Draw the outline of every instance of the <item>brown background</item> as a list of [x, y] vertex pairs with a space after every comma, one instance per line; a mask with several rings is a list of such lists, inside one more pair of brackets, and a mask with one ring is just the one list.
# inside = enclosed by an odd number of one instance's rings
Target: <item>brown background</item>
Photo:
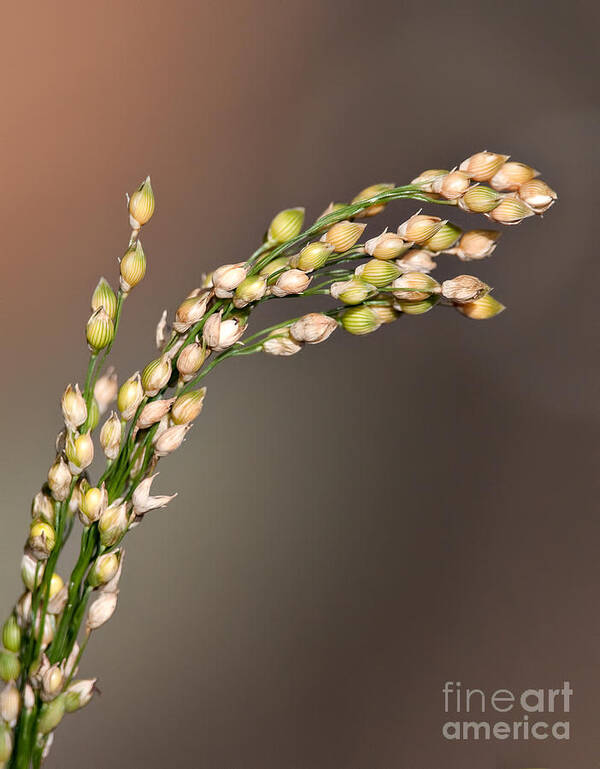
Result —
[[[600, 748], [597, 472], [597, 300], [598, 188], [592, 170], [597, 143], [598, 6], [589, 2], [378, 2], [146, 2], [12, 4], [4, 9], [0, 48], [3, 107], [1, 155], [3, 393], [1, 458], [3, 483], [0, 601], [7, 611], [17, 592], [19, 553], [27, 525], [29, 500], [46, 472], [59, 423], [58, 398], [67, 382], [82, 378], [86, 355], [81, 333], [98, 274], [114, 279], [128, 231], [122, 196], [150, 171], [159, 209], [143, 238], [150, 263], [146, 281], [130, 299], [114, 357], [125, 376], [152, 357], [154, 325], [163, 307], [173, 307], [211, 266], [245, 258], [278, 208], [304, 203], [312, 218], [332, 199], [347, 199], [369, 182], [408, 180], [423, 168], [448, 166], [487, 146], [541, 168], [562, 199], [547, 216], [507, 230], [493, 259], [474, 267], [510, 309], [491, 323], [469, 323], [450, 310], [401, 321], [364, 340], [341, 335], [288, 361], [257, 356], [228, 364], [211, 375], [206, 409], [182, 451], [161, 468], [160, 492], [180, 491], [178, 500], [131, 535], [118, 615], [92, 642], [83, 673], [99, 676], [103, 696], [61, 728], [49, 768], [197, 766], [208, 769], [522, 769], [527, 766], [595, 768]], [[441, 739], [443, 681], [487, 689], [559, 686], [567, 678], [575, 689], [571, 742], [452, 744]], [[370, 231], [405, 220], [416, 206], [395, 203]], [[462, 271], [450, 257], [440, 260], [442, 276]], [[481, 226], [481, 220], [457, 215], [458, 223]]]

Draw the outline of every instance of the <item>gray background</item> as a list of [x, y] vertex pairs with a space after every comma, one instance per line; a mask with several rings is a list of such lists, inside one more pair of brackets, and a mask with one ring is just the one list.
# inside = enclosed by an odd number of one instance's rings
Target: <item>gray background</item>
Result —
[[[67, 382], [83, 378], [86, 354], [81, 334], [98, 274], [113, 278], [128, 233], [122, 195], [150, 171], [159, 207], [143, 238], [150, 265], [146, 279], [129, 300], [114, 358], [125, 376], [152, 357], [154, 323], [218, 263], [243, 259], [259, 240], [271, 215], [282, 206], [303, 204], [314, 218], [331, 199], [347, 199], [372, 181], [404, 182], [426, 167], [448, 167], [483, 147], [508, 153], [541, 169], [561, 198], [548, 215], [506, 230], [493, 258], [474, 267], [510, 309], [492, 323], [470, 323], [448, 309], [403, 320], [363, 340], [341, 334], [291, 359], [245, 358], [220, 367], [210, 378], [205, 410], [182, 451], [161, 466], [160, 492], [180, 492], [167, 511], [155, 513], [131, 537], [118, 614], [92, 643], [82, 672], [99, 676], [102, 696], [60, 730], [49, 768], [198, 766], [209, 769], [322, 769], [594, 767], [598, 758], [599, 659], [597, 471], [597, 177], [597, 5], [589, 2], [378, 2], [145, 2], [62, 2], [6, 8], [2, 36], [2, 323], [4, 329], [1, 456], [4, 500], [0, 544], [0, 604], [8, 610], [19, 589], [18, 567], [31, 498], [46, 473], [59, 423], [58, 398]], [[448, 743], [441, 738], [443, 681], [487, 689], [561, 686], [566, 678], [575, 689], [571, 742]], [[370, 230], [402, 222], [416, 206], [393, 204]], [[440, 260], [443, 277], [465, 271], [449, 257]], [[457, 214], [457, 223], [481, 227], [482, 219]]]

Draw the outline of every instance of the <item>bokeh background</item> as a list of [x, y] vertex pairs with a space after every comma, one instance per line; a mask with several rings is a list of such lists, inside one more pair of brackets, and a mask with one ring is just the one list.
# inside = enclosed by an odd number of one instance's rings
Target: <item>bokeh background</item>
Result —
[[[172, 307], [216, 264], [243, 259], [257, 245], [274, 211], [300, 204], [315, 218], [329, 201], [348, 199], [370, 182], [408, 180], [425, 168], [450, 166], [483, 147], [538, 166], [561, 197], [548, 215], [506, 230], [493, 258], [474, 267], [510, 309], [491, 323], [469, 322], [448, 309], [401, 321], [364, 340], [341, 334], [288, 360], [255, 356], [231, 362], [211, 374], [206, 408], [182, 451], [161, 466], [160, 492], [180, 491], [169, 510], [151, 515], [131, 537], [118, 614], [90, 646], [83, 673], [98, 676], [102, 695], [60, 730], [49, 768], [195, 766], [214, 769], [375, 769], [442, 766], [448, 769], [596, 766], [600, 747], [600, 614], [598, 610], [598, 313], [597, 44], [598, 6], [589, 2], [316, 2], [80, 2], [63, 0], [6, 7], [2, 27], [1, 259], [2, 383], [0, 602], [7, 612], [20, 588], [18, 568], [32, 497], [46, 473], [59, 423], [58, 399], [66, 383], [82, 379], [87, 357], [82, 335], [91, 294], [100, 273], [114, 281], [128, 232], [123, 196], [151, 172], [158, 210], [144, 235], [149, 271], [128, 302], [114, 360], [125, 377], [152, 357], [154, 326], [163, 308]], [[574, 686], [571, 741], [448, 743], [441, 738], [444, 681], [485, 689]], [[407, 202], [392, 205], [370, 230], [402, 222], [416, 207]], [[440, 259], [443, 277], [465, 271], [449, 257]], [[457, 213], [457, 223], [481, 226], [482, 220]]]

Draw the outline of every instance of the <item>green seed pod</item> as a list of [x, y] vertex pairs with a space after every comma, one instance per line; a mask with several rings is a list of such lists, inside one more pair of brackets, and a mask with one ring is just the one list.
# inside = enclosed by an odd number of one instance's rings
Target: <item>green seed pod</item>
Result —
[[447, 170], [439, 169], [430, 169], [423, 172], [417, 177], [411, 181], [412, 185], [420, 187], [423, 191], [432, 192], [432, 185], [434, 181], [440, 177], [447, 175], [449, 173]]
[[127, 514], [127, 504], [114, 502], [102, 512], [98, 524], [98, 528], [101, 544], [107, 547], [111, 547], [119, 541], [128, 529], [129, 521]]
[[152, 361], [144, 368], [141, 377], [141, 382], [145, 395], [151, 397], [155, 396], [162, 388], [166, 386], [171, 376], [172, 371], [171, 360], [167, 356], [163, 356]]
[[463, 210], [479, 213], [486, 213], [491, 211], [499, 205], [502, 199], [502, 195], [496, 191], [486, 186], [480, 184], [472, 187], [459, 199], [458, 204]]
[[282, 210], [274, 217], [269, 227], [267, 235], [268, 243], [279, 244], [294, 238], [300, 234], [304, 221], [305, 209], [301, 207]]
[[431, 238], [437, 233], [446, 222], [437, 217], [423, 214], [415, 214], [398, 227], [397, 234], [406, 241], [422, 244]]
[[120, 284], [122, 292], [126, 294], [144, 278], [146, 270], [146, 258], [142, 246], [141, 241], [137, 239], [136, 244], [128, 248], [121, 260], [120, 265]]
[[[381, 193], [394, 188], [394, 183], [378, 183], [370, 186], [362, 190], [358, 194], [351, 202], [352, 205], [360, 203], [369, 199]], [[382, 212], [385, 208], [386, 203], [378, 203], [371, 206], [369, 206], [357, 214], [358, 216], [367, 217], [376, 215]]]
[[357, 274], [368, 283], [377, 287], [381, 288], [389, 284], [401, 275], [401, 270], [394, 262], [381, 260], [375, 258], [357, 268]]
[[129, 211], [131, 219], [131, 225], [134, 230], [138, 229], [149, 221], [153, 214], [155, 209], [155, 199], [151, 184], [150, 176], [149, 175], [136, 191], [131, 196], [129, 203]]
[[105, 554], [98, 557], [90, 570], [88, 577], [88, 582], [90, 586], [96, 588], [106, 584], [111, 581], [118, 571], [121, 558], [121, 551], [114, 552]]
[[112, 320], [102, 307], [94, 312], [88, 321], [86, 328], [86, 336], [89, 347], [92, 352], [97, 354], [101, 350], [108, 346], [112, 341], [114, 337], [114, 325]]
[[377, 293], [376, 288], [372, 285], [368, 283], [360, 277], [356, 277], [347, 281], [333, 283], [330, 289], [331, 296], [342, 301], [345, 305], [356, 305], [360, 304]]
[[428, 298], [430, 294], [439, 292], [440, 284], [428, 274], [421, 272], [409, 272], [396, 279], [392, 285], [394, 297], [401, 301], [420, 301]]
[[285, 256], [280, 256], [267, 264], [260, 270], [259, 274], [268, 277], [274, 273], [279, 271], [285, 268], [289, 267], [289, 258]]
[[0, 762], [4, 762], [11, 758], [13, 746], [12, 733], [11, 729], [7, 725], [0, 721]]
[[93, 695], [96, 679], [89, 680], [77, 680], [72, 682], [69, 686], [65, 694], [65, 712], [71, 713], [84, 707], [89, 703]]
[[40, 715], [38, 723], [39, 732], [44, 735], [48, 734], [56, 729], [63, 717], [65, 712], [65, 695], [63, 694], [50, 702], [43, 704], [40, 710]]
[[332, 245], [318, 241], [307, 245], [297, 254], [290, 258], [290, 266], [306, 272], [310, 272], [316, 270], [325, 265], [333, 249]]
[[444, 251], [452, 246], [462, 234], [462, 229], [447, 221], [424, 245], [424, 247], [434, 252]]
[[94, 445], [89, 431], [80, 435], [76, 433], [70, 433], [67, 438], [65, 450], [66, 456], [69, 462], [69, 467], [72, 473], [77, 475], [92, 463], [94, 455]]
[[367, 306], [362, 305], [355, 307], [351, 307], [344, 311], [341, 317], [342, 326], [345, 330], [354, 335], [365, 335], [371, 333], [380, 327], [380, 323], [375, 313]]
[[116, 314], [117, 306], [117, 298], [115, 292], [105, 278], [101, 277], [93, 293], [91, 301], [91, 310], [96, 311], [102, 307], [114, 322]]
[[12, 652], [19, 652], [21, 641], [21, 630], [15, 616], [11, 615], [3, 626], [2, 639], [3, 644], [6, 649]]
[[439, 296], [435, 295], [421, 301], [399, 301], [394, 305], [395, 309], [409, 315], [419, 315], [427, 313], [430, 310], [439, 302]]
[[246, 278], [238, 285], [234, 292], [233, 299], [233, 303], [236, 308], [242, 308], [255, 301], [257, 301], [265, 295], [267, 288], [266, 284], [267, 280], [266, 276], [254, 275]]
[[19, 677], [21, 670], [21, 664], [19, 658], [16, 653], [4, 649], [0, 651], [0, 678], [6, 682], [13, 681]]
[[186, 424], [195, 420], [201, 413], [206, 392], [205, 387], [198, 390], [189, 392], [182, 395], [177, 398], [171, 410], [171, 420], [175, 425]]
[[489, 319], [501, 313], [506, 307], [488, 294], [472, 302], [456, 305], [456, 309], [462, 314], [471, 319]]

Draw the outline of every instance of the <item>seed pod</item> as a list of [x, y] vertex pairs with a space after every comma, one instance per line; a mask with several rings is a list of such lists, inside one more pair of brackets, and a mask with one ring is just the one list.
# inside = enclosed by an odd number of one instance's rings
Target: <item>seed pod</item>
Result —
[[393, 303], [383, 300], [379, 302], [368, 305], [375, 315], [379, 323], [383, 325], [393, 322], [401, 316], [393, 307]]
[[46, 671], [42, 679], [42, 685], [40, 694], [42, 701], [49, 702], [55, 699], [61, 692], [64, 682], [64, 675], [59, 665], [58, 664], [54, 664]]
[[96, 679], [82, 680], [73, 681], [68, 687], [65, 692], [65, 712], [70, 713], [74, 712], [86, 706], [91, 701], [95, 687]]
[[12, 731], [7, 725], [0, 722], [0, 761], [4, 766], [4, 762], [9, 760], [11, 757], [13, 749], [13, 744]]
[[505, 162], [490, 180], [490, 186], [499, 191], [505, 192], [518, 190], [521, 185], [529, 181], [539, 174], [537, 171], [529, 166], [519, 162]]
[[362, 303], [377, 293], [376, 287], [368, 283], [360, 277], [355, 277], [350, 280], [333, 283], [330, 288], [330, 293], [333, 298], [340, 299], [344, 304], [351, 305], [357, 305]]
[[139, 284], [144, 278], [146, 271], [146, 257], [140, 240], [137, 240], [134, 244], [129, 247], [123, 256], [120, 261], [120, 284], [121, 290], [124, 294], [128, 294], [132, 288]]
[[365, 229], [366, 225], [355, 223], [347, 220], [343, 220], [333, 225], [322, 237], [322, 241], [330, 244], [335, 252], [340, 253], [347, 251], [358, 241]]
[[57, 459], [48, 472], [48, 485], [54, 498], [58, 501], [63, 502], [67, 497], [69, 492], [72, 476], [66, 463], [61, 455]]
[[19, 623], [21, 627], [27, 627], [32, 622], [32, 593], [27, 590], [19, 599], [15, 607], [15, 612]]
[[236, 308], [242, 308], [253, 302], [257, 301], [264, 297], [267, 289], [267, 277], [259, 275], [254, 275], [246, 278], [242, 282], [235, 290], [234, 294], [233, 303]]
[[376, 331], [381, 325], [376, 315], [371, 308], [365, 305], [350, 307], [345, 310], [341, 316], [341, 322], [344, 329], [354, 335], [365, 335]]
[[33, 591], [36, 587], [40, 585], [42, 580], [45, 567], [44, 563], [35, 559], [30, 555], [25, 552], [21, 564], [21, 577], [25, 586], [29, 591]]
[[231, 298], [235, 289], [246, 279], [248, 270], [242, 262], [234, 264], [227, 264], [220, 267], [213, 272], [212, 278], [215, 294], [218, 298]]
[[132, 496], [133, 511], [136, 516], [143, 515], [152, 510], [165, 507], [178, 494], [151, 496], [150, 491], [154, 478], [159, 474], [157, 473], [142, 480], [136, 488]]
[[428, 250], [436, 253], [439, 252], [444, 251], [452, 246], [458, 239], [462, 233], [462, 229], [447, 221], [438, 231], [438, 232], [425, 242], [425, 246]]
[[33, 556], [39, 560], [46, 560], [54, 548], [56, 543], [55, 530], [48, 524], [41, 521], [34, 521], [31, 526], [28, 542], [28, 546]]
[[50, 702], [44, 703], [41, 708], [38, 723], [38, 731], [43, 735], [48, 734], [55, 730], [63, 718], [65, 711], [65, 697], [62, 695], [57, 697]]
[[188, 430], [193, 426], [190, 424], [184, 424], [180, 425], [176, 425], [167, 429], [157, 437], [155, 436], [154, 445], [156, 457], [160, 457], [168, 455], [178, 449], [184, 440]]
[[118, 592], [102, 592], [99, 596], [92, 604], [89, 610], [86, 625], [86, 631], [88, 635], [94, 630], [98, 629], [110, 619], [116, 610], [118, 596]]
[[456, 303], [463, 303], [475, 301], [490, 290], [488, 286], [476, 277], [467, 275], [461, 275], [452, 279], [444, 281], [441, 286], [441, 295], [446, 299]]
[[74, 388], [69, 384], [62, 397], [61, 405], [65, 423], [68, 429], [75, 430], [87, 420], [87, 409], [85, 400], [81, 394], [78, 383]]
[[96, 311], [102, 307], [112, 320], [115, 320], [117, 308], [117, 298], [113, 289], [105, 278], [101, 277], [93, 293], [91, 301], [91, 307], [92, 311]]
[[127, 380], [123, 384], [119, 390], [117, 402], [117, 405], [123, 419], [128, 420], [132, 418], [136, 412], [144, 396], [144, 391], [141, 382], [141, 378], [138, 371]]
[[286, 256], [281, 256], [268, 263], [261, 269], [259, 273], [260, 275], [268, 277], [274, 273], [279, 271], [289, 266], [290, 259]]
[[262, 344], [262, 350], [266, 353], [270, 355], [287, 357], [293, 355], [301, 350], [303, 345], [291, 337], [289, 328], [280, 328], [272, 331]]
[[92, 463], [94, 455], [94, 447], [90, 432], [81, 434], [75, 433], [69, 433], [67, 439], [65, 451], [69, 464], [69, 468], [73, 474], [78, 475]]
[[146, 429], [150, 427], [161, 420], [165, 415], [169, 413], [171, 406], [174, 402], [176, 398], [170, 398], [168, 399], [161, 399], [153, 401], [145, 405], [141, 412], [136, 424], [139, 429]]
[[132, 229], [137, 230], [149, 221], [153, 214], [155, 209], [155, 199], [151, 184], [150, 176], [147, 176], [143, 183], [139, 187], [131, 196], [129, 200], [129, 212]]
[[[381, 193], [394, 188], [395, 187], [394, 183], [378, 183], [365, 188], [355, 196], [351, 202], [351, 206], [368, 200]], [[382, 212], [385, 209], [386, 203], [380, 203], [366, 207], [357, 215], [365, 217], [368, 217], [376, 215]]]
[[497, 244], [496, 242], [500, 235], [500, 231], [490, 230], [473, 230], [464, 233], [455, 247], [446, 253], [456, 254], [461, 260], [466, 261], [485, 258], [490, 255], [495, 249]]
[[421, 315], [430, 311], [439, 302], [439, 296], [435, 295], [421, 301], [399, 301], [394, 304], [395, 309], [407, 315]]
[[304, 342], [308, 344], [317, 344], [326, 340], [337, 329], [338, 325], [336, 320], [322, 313], [309, 313], [293, 323], [290, 328], [290, 336], [298, 342]]
[[435, 178], [431, 186], [434, 193], [439, 194], [446, 200], [456, 200], [462, 196], [468, 189], [471, 182], [469, 177], [465, 172], [456, 170], [442, 176]]
[[301, 232], [304, 220], [305, 209], [301, 207], [281, 210], [272, 220], [267, 233], [267, 241], [272, 244], [280, 244], [297, 237]]
[[392, 296], [401, 301], [417, 302], [427, 299], [431, 294], [439, 292], [440, 288], [440, 284], [428, 274], [420, 272], [408, 272], [397, 278], [391, 286], [395, 289]]
[[333, 250], [332, 244], [317, 241], [306, 245], [300, 252], [289, 259], [290, 266], [306, 272], [310, 272], [318, 269], [324, 266], [327, 262]]
[[56, 596], [64, 587], [64, 582], [58, 573], [53, 573], [50, 581], [49, 592], [49, 597], [52, 598]]
[[177, 359], [176, 364], [178, 371], [182, 375], [183, 381], [187, 381], [200, 369], [210, 352], [205, 345], [197, 341], [182, 348]]
[[93, 313], [86, 325], [86, 337], [89, 348], [92, 353], [96, 354], [109, 345], [112, 341], [114, 337], [114, 328], [113, 321], [102, 307]]
[[100, 444], [106, 457], [110, 461], [115, 460], [119, 453], [122, 435], [121, 421], [114, 410], [105, 422], [101, 429], [99, 438]]
[[[68, 588], [63, 584], [59, 591], [52, 595], [48, 603], [47, 610], [50, 615], [57, 615], [62, 614], [68, 601]], [[52, 638], [47, 639], [50, 644], [54, 634], [54, 627], [52, 630]], [[58, 575], [53, 575], [53, 577], [58, 577]]]
[[104, 414], [112, 402], [116, 399], [118, 391], [118, 381], [116, 373], [111, 366], [105, 374], [98, 378], [94, 387], [94, 398], [98, 405], [100, 415]]
[[359, 266], [354, 273], [368, 283], [379, 288], [386, 286], [401, 274], [400, 268], [393, 262], [373, 259], [368, 262]]
[[4, 682], [14, 681], [19, 677], [21, 669], [21, 664], [18, 655], [13, 652], [4, 649], [0, 651], [0, 677]]
[[200, 321], [205, 314], [209, 300], [213, 297], [213, 291], [209, 289], [202, 289], [198, 295], [188, 297], [181, 303], [176, 312], [173, 328], [177, 333], [185, 333], [194, 325]]
[[404, 240], [421, 244], [432, 238], [435, 233], [447, 222], [442, 220], [438, 217], [420, 214], [416, 214], [411, 217], [399, 227], [397, 232]]
[[291, 269], [282, 273], [277, 279], [271, 290], [275, 296], [280, 297], [299, 294], [306, 290], [312, 279], [312, 278], [302, 271], [297, 269]]
[[438, 169], [431, 169], [423, 172], [410, 182], [412, 185], [420, 187], [424, 192], [433, 192], [433, 184], [438, 178], [446, 175], [450, 172], [446, 170]]
[[21, 698], [20, 693], [14, 681], [10, 681], [5, 687], [0, 695], [0, 724], [2, 720], [8, 724], [12, 729], [15, 726], [21, 709]]
[[506, 308], [489, 294], [488, 294], [472, 302], [456, 305], [457, 310], [470, 319], [489, 319], [501, 313]]
[[148, 397], [153, 397], [168, 384], [172, 371], [171, 361], [168, 357], [163, 355], [159, 358], [150, 362], [144, 369], [141, 376], [141, 383], [144, 390], [144, 394]]
[[403, 258], [395, 261], [402, 273], [411, 272], [429, 272], [437, 266], [430, 252], [424, 249], [410, 249]]
[[378, 236], [369, 240], [365, 244], [365, 250], [368, 255], [377, 259], [388, 260], [397, 258], [407, 252], [410, 247], [399, 235], [389, 232], [386, 230]]
[[103, 483], [100, 487], [92, 487], [88, 489], [82, 494], [80, 502], [80, 519], [83, 525], [87, 527], [99, 519], [108, 506], [108, 495]]
[[485, 181], [490, 179], [498, 172], [501, 167], [509, 158], [510, 156], [484, 151], [471, 156], [460, 164], [459, 170], [466, 172], [470, 178], [476, 181]]
[[3, 627], [2, 634], [2, 642], [5, 648], [13, 652], [19, 652], [21, 641], [21, 630], [14, 614], [8, 618]]
[[32, 519], [40, 519], [54, 526], [55, 518], [55, 510], [53, 502], [47, 495], [42, 492], [38, 492], [34, 499], [32, 504], [31, 515]]
[[535, 213], [540, 214], [549, 209], [557, 199], [557, 193], [541, 180], [534, 179], [523, 184], [519, 190], [518, 195]]
[[525, 218], [535, 215], [533, 210], [519, 198], [515, 196], [507, 196], [502, 201], [492, 212], [488, 214], [488, 218], [506, 225], [513, 225], [518, 224]]
[[95, 588], [105, 585], [112, 580], [118, 571], [121, 558], [121, 550], [112, 552], [99, 556], [91, 567], [87, 580], [89, 585]]
[[459, 200], [457, 205], [464, 210], [479, 213], [486, 213], [491, 211], [499, 205], [502, 199], [502, 195], [489, 187], [482, 185], [473, 185]]
[[101, 544], [107, 547], [111, 547], [117, 544], [128, 529], [129, 521], [127, 513], [127, 503], [120, 500], [116, 500], [101, 513], [98, 523], [98, 528]]
[[197, 390], [188, 392], [177, 397], [171, 411], [171, 419], [174, 424], [187, 424], [195, 420], [201, 413], [206, 392], [206, 386]]

